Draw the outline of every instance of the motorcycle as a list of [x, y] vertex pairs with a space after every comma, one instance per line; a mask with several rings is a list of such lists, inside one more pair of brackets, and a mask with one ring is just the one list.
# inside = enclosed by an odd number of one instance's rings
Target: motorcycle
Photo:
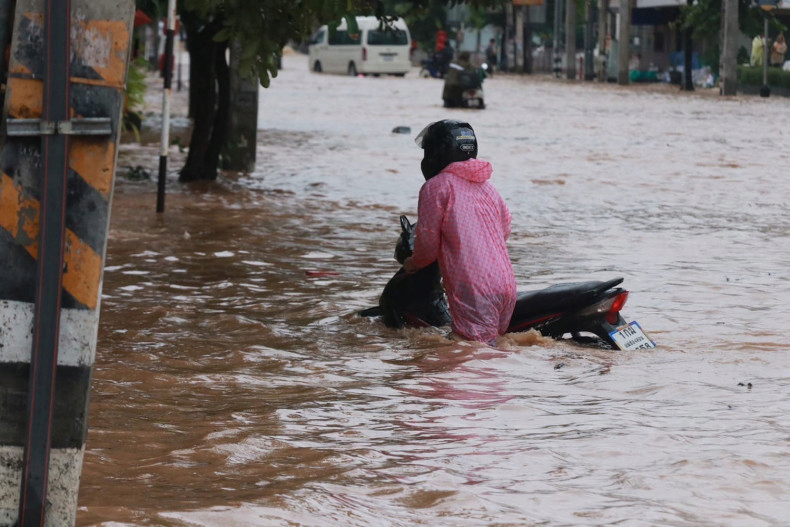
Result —
[[443, 97], [444, 107], [449, 108], [457, 107], [483, 109], [485, 108], [484, 95], [482, 84], [485, 73], [485, 69], [472, 70], [464, 69], [457, 65], [451, 63], [450, 68], [455, 70], [454, 75], [449, 75], [445, 76], [445, 86], [443, 92]]
[[[644, 332], [636, 321], [626, 322], [621, 313], [630, 292], [619, 287], [624, 278], [615, 278], [607, 281], [591, 281], [575, 283], [557, 284], [539, 290], [519, 292], [507, 333], [522, 332], [532, 329], [538, 330], [544, 336], [561, 339], [568, 335], [575, 341], [603, 343], [614, 349], [630, 350], [652, 348], [656, 345]], [[359, 312], [361, 316], [380, 317], [386, 326], [392, 328], [442, 326], [451, 324], [451, 315], [442, 286], [438, 261], [411, 274], [407, 274], [402, 267], [389, 281], [379, 299], [379, 305]], [[395, 258], [401, 265], [413, 252], [416, 223], [411, 224], [406, 216], [400, 216], [401, 233], [395, 248]]]
[[422, 78], [444, 78], [448, 64], [444, 63], [436, 56], [432, 56], [431, 58], [422, 60], [421, 63], [421, 69], [418, 75]]

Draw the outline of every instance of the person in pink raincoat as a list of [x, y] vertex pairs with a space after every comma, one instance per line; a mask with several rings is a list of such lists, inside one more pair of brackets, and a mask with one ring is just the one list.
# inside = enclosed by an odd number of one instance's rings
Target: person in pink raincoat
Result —
[[426, 181], [420, 190], [418, 206], [418, 217], [413, 255], [404, 262], [405, 271], [412, 273], [438, 260], [451, 313], [453, 332], [466, 339], [493, 344], [497, 336], [505, 333], [512, 315], [517, 295], [515, 277], [505, 242], [510, 234], [511, 215], [503, 199], [490, 181], [492, 170], [490, 162], [477, 159], [477, 141], [473, 129], [468, 123], [451, 120], [444, 120], [430, 124], [418, 135], [416, 142], [425, 151], [421, 167]]

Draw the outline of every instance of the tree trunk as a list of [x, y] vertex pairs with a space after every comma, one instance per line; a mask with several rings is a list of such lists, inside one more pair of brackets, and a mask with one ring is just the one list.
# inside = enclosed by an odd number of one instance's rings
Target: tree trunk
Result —
[[187, 40], [186, 49], [190, 56], [189, 73], [190, 82], [188, 87], [189, 91], [188, 106], [188, 117], [193, 120], [199, 106], [199, 84], [197, 81], [201, 76], [201, 67], [206, 67], [200, 60], [190, 60], [194, 57], [199, 56], [199, 51], [195, 51], [193, 56], [194, 45], [192, 39], [193, 32], [189, 29], [185, 29], [187, 36]]
[[214, 36], [223, 26], [221, 18], [217, 17], [210, 21], [202, 20], [190, 13], [182, 17], [188, 36], [190, 59], [190, 110], [193, 120], [193, 129], [186, 164], [181, 170], [179, 180], [183, 182], [216, 179], [220, 148], [227, 132], [227, 122], [229, 102], [229, 76], [225, 52], [227, 48], [227, 42], [214, 42]]
[[217, 44], [214, 55], [217, 93], [217, 108], [214, 116], [212, 132], [205, 158], [203, 169], [206, 175], [205, 179], [216, 179], [217, 171], [219, 164], [219, 157], [227, 138], [230, 112], [230, 72], [226, 57], [228, 42], [224, 41]]
[[[239, 72], [241, 45], [237, 40], [230, 45], [230, 101], [229, 120], [227, 138], [221, 153], [221, 168], [229, 170], [251, 172], [255, 169], [257, 139], [258, 104], [259, 82], [255, 79], [242, 78]], [[478, 30], [478, 40], [480, 34]]]
[[726, 0], [722, 3], [724, 8], [723, 23], [723, 40], [721, 58], [721, 95], [735, 95], [737, 86], [737, 39], [739, 35], [739, 25], [738, 0]]

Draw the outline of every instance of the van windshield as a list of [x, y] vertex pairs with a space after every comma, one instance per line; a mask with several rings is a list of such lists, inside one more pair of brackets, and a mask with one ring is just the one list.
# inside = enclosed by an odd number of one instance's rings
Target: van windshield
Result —
[[308, 42], [310, 45], [322, 43], [324, 39], [324, 31], [320, 29], [319, 29], [311, 36]]
[[385, 29], [381, 30], [369, 30], [367, 41], [368, 45], [407, 45], [408, 41], [406, 30], [398, 29]]

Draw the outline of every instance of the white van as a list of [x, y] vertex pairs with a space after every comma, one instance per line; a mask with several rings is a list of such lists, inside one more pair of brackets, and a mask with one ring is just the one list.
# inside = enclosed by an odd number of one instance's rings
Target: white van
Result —
[[359, 34], [350, 34], [344, 19], [332, 33], [326, 25], [319, 28], [309, 41], [309, 67], [314, 72], [340, 73], [355, 76], [359, 74], [391, 74], [403, 76], [411, 69], [410, 55], [411, 39], [406, 23], [400, 18], [391, 23], [389, 27], [381, 27], [378, 19], [374, 16], [356, 17]]

